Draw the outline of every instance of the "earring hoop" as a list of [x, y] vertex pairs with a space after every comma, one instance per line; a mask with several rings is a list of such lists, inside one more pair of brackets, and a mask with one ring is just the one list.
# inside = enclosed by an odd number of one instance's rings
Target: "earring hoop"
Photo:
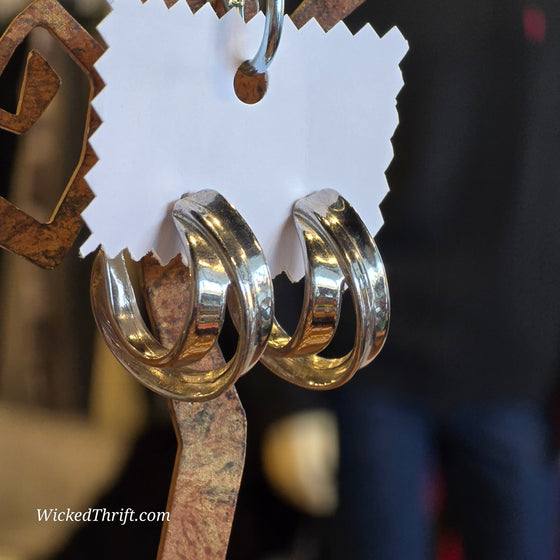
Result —
[[[299, 386], [318, 390], [336, 388], [348, 381], [359, 368], [371, 362], [382, 348], [388, 332], [390, 305], [386, 274], [381, 257], [369, 232], [351, 205], [334, 190], [323, 190], [301, 199], [294, 205], [293, 216], [304, 251], [307, 270], [303, 310], [295, 333], [291, 336], [274, 320], [271, 336], [261, 362], [278, 376]], [[356, 321], [354, 348], [341, 358], [324, 358], [317, 354], [331, 342], [339, 321], [341, 301], [344, 285], [348, 288], [353, 298]]]
[[[93, 264], [91, 293], [94, 316], [101, 332], [114, 355], [139, 381], [159, 394], [180, 400], [201, 401], [216, 397], [224, 391], [255, 364], [264, 350], [271, 331], [273, 311], [272, 281], [262, 250], [249, 227], [236, 210], [220, 195], [214, 191], [202, 191], [184, 197], [174, 205], [173, 221], [181, 236], [193, 280], [193, 291], [182, 335], [170, 349], [166, 348], [152, 335], [141, 316], [123, 255], [110, 260], [101, 251]], [[216, 344], [224, 319], [228, 289], [232, 290], [235, 297], [227, 298], [237, 319], [238, 345], [234, 355], [224, 366], [202, 372], [195, 364]]]

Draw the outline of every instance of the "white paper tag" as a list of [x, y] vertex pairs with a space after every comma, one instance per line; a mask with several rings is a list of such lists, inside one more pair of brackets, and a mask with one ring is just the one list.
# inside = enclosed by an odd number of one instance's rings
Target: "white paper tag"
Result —
[[234, 9], [219, 21], [209, 3], [193, 15], [185, 1], [168, 9], [162, 0], [113, 0], [111, 13], [98, 27], [110, 48], [95, 66], [107, 85], [93, 103], [104, 123], [90, 140], [100, 160], [86, 177], [96, 197], [82, 215], [93, 233], [81, 249], [85, 255], [101, 245], [111, 258], [127, 247], [136, 261], [152, 250], [164, 264], [179, 252], [179, 243], [169, 215], [173, 203], [185, 193], [215, 188], [239, 210], [263, 246], [273, 276], [285, 269], [293, 280], [303, 277], [303, 260], [290, 215], [293, 202], [319, 189], [332, 188], [341, 193], [355, 207], [373, 236], [383, 223], [378, 205], [389, 190], [384, 173], [393, 156], [390, 140], [397, 125], [396, 97], [403, 84], [399, 64], [407, 49], [406, 41], [395, 27], [381, 39], [368, 24], [354, 37], [341, 22], [326, 34], [313, 19], [299, 31], [287, 17], [279, 49], [269, 71], [269, 88], [262, 102], [248, 106], [237, 99], [232, 82], [239, 63], [255, 55], [263, 35], [264, 17], [261, 13], [246, 25]]

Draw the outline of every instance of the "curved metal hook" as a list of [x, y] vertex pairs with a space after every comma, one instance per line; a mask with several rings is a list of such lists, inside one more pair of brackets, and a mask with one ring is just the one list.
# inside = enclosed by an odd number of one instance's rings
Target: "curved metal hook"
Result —
[[266, 73], [278, 49], [283, 27], [284, 15], [284, 0], [267, 0], [266, 17], [264, 33], [258, 52], [253, 58], [242, 63], [239, 67], [234, 79], [234, 89], [239, 99], [244, 102], [250, 104], [256, 103], [264, 97], [268, 84]]
[[284, 17], [284, 0], [267, 0], [266, 11], [266, 19], [263, 37], [258, 51], [254, 58], [245, 63], [252, 69], [252, 73], [259, 74], [265, 73], [269, 67], [278, 49], [279, 44], [282, 32]]

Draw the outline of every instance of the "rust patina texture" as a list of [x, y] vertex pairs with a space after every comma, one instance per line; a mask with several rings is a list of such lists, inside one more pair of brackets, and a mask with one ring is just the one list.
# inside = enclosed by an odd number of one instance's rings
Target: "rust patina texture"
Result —
[[41, 116], [54, 98], [60, 87], [60, 78], [44, 58], [36, 51], [32, 51], [28, 56], [16, 113], [12, 114], [0, 108], [0, 128], [16, 134], [23, 134], [29, 130]]
[[[244, 0], [244, 15], [246, 21], [250, 21], [259, 10], [258, 0]], [[233, 1], [229, 3], [225, 0], [211, 0], [211, 4], [217, 15], [221, 17], [228, 11], [228, 6], [233, 7], [238, 4]], [[192, 11], [195, 12], [199, 10], [203, 5], [207, 3], [207, 0], [186, 0]], [[168, 8], [170, 8], [182, 0], [162, 0]], [[141, 0], [143, 4], [149, 0]]]
[[[44, 268], [53, 268], [60, 263], [74, 242], [82, 225], [81, 214], [93, 197], [84, 177], [97, 160], [88, 140], [100, 123], [98, 116], [89, 107], [85, 128], [82, 152], [75, 171], [68, 185], [61, 189], [61, 197], [49, 222], [41, 223], [0, 196], [0, 246], [12, 252], [23, 256], [32, 262]], [[35, 27], [43, 27], [59, 40], [69, 54], [84, 71], [90, 82], [90, 100], [102, 90], [103, 83], [93, 66], [103, 52], [103, 48], [54, 0], [37, 0], [17, 16], [0, 39], [0, 74], [4, 71], [15, 50]], [[40, 54], [32, 53], [28, 59], [24, 81], [17, 112], [14, 116], [4, 111], [0, 112], [0, 127], [18, 134], [26, 132], [38, 119], [57, 93], [59, 78]]]
[[247, 104], [254, 104], [262, 100], [267, 90], [268, 84], [268, 78], [266, 73], [254, 73], [246, 60], [238, 69], [234, 77], [234, 89], [238, 99]]
[[[246, 429], [245, 414], [235, 389], [231, 388], [221, 396], [206, 403], [190, 403], [173, 400], [169, 403], [178, 441], [178, 452], [168, 502], [170, 521], [164, 526], [159, 553], [160, 560], [222, 560], [226, 554], [245, 459]], [[164, 344], [171, 344], [179, 336], [185, 318], [189, 288], [189, 272], [178, 257], [162, 268], [153, 257], [149, 256], [142, 260], [142, 276], [148, 311], [156, 333]], [[217, 348], [200, 363], [201, 369], [218, 367], [224, 361]]]
[[292, 15], [292, 19], [298, 28], [303, 27], [310, 19], [315, 18], [322, 27], [324, 31], [328, 31], [340, 21], [346, 17], [366, 0], [304, 0]]

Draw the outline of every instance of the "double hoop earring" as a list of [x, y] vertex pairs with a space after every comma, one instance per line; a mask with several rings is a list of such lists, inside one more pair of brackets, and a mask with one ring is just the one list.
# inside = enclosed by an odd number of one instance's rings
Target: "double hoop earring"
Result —
[[[372, 238], [359, 216], [346, 200], [333, 190], [322, 190], [298, 201], [294, 206], [293, 215], [306, 260], [306, 278], [303, 310], [294, 335], [290, 337], [275, 319], [268, 346], [261, 360], [266, 367], [282, 378], [299, 386], [318, 390], [336, 388], [350, 379], [358, 369], [370, 363], [382, 348], [388, 331], [390, 308], [388, 285], [382, 259]], [[325, 358], [317, 355], [331, 343], [339, 321], [342, 295], [346, 286], [353, 297], [356, 324], [354, 346], [348, 354], [339, 358]]]
[[[161, 395], [182, 400], [201, 401], [218, 396], [259, 360], [278, 376], [297, 385], [313, 389], [332, 389], [348, 381], [358, 369], [373, 360], [383, 345], [387, 334], [389, 319], [389, 295], [383, 263], [371, 236], [357, 214], [344, 198], [332, 190], [320, 191], [296, 202], [293, 214], [305, 255], [307, 270], [304, 306], [299, 323], [293, 336], [288, 335], [274, 318], [274, 301], [271, 275], [258, 241], [239, 213], [218, 192], [206, 190], [184, 197], [174, 205], [173, 221], [181, 237], [192, 280], [192, 289], [182, 333], [171, 348], [164, 347], [150, 332], [141, 315], [123, 254], [110, 260], [101, 251], [93, 266], [91, 290], [94, 315], [99, 328], [114, 355], [142, 383]], [[353, 297], [356, 322], [354, 347], [347, 355], [331, 360], [318, 354], [329, 345], [339, 322], [342, 293], [346, 287]], [[217, 343], [228, 306], [238, 332], [238, 344], [234, 355], [223, 367], [201, 372], [197, 364]]]
[[[181, 400], [202, 401], [218, 396], [254, 365], [264, 350], [271, 331], [273, 312], [272, 280], [261, 249], [251, 230], [235, 209], [220, 195], [213, 191], [202, 191], [180, 199], [174, 206], [173, 220], [182, 240], [190, 270], [193, 286], [182, 334], [170, 349], [166, 348], [151, 334], [141, 315], [123, 254], [110, 260], [101, 251], [93, 264], [91, 291], [93, 312], [98, 326], [112, 352], [128, 371], [147, 387], [164, 396]], [[201, 372], [195, 365], [215, 345], [225, 317], [227, 292], [230, 286], [234, 296], [229, 298], [232, 315], [237, 318], [238, 342], [235, 354], [223, 367]]]

